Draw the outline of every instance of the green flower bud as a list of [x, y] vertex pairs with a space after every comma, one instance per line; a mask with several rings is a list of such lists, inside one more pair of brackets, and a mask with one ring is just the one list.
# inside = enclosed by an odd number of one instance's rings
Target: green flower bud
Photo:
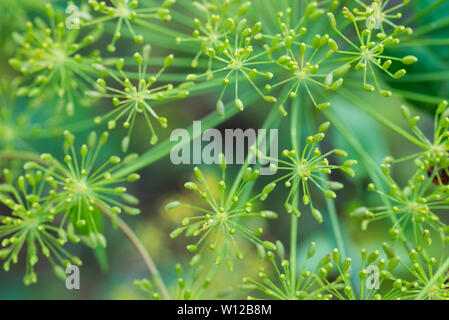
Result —
[[403, 57], [401, 61], [403, 64], [410, 65], [416, 63], [418, 60], [418, 58], [414, 56], [410, 55], [408, 56]]

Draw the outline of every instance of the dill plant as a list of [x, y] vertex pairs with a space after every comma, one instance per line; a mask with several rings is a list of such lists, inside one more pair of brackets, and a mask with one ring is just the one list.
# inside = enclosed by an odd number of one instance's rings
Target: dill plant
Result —
[[[2, 168], [0, 231], [1, 243], [0, 255], [5, 272], [24, 259], [26, 285], [38, 282], [34, 267], [43, 255], [59, 277], [65, 279], [64, 267], [82, 262], [65, 248], [66, 242], [106, 248], [108, 241], [102, 224], [105, 217], [128, 238], [142, 258], [151, 277], [135, 281], [134, 285], [149, 299], [197, 299], [210, 297], [209, 290], [221, 291], [217, 299], [233, 290], [213, 286], [219, 276], [238, 268], [245, 256], [240, 248], [247, 242], [263, 264], [257, 273], [245, 275], [240, 286], [250, 299], [448, 299], [448, 256], [449, 228], [444, 215], [448, 208], [449, 181], [448, 142], [449, 113], [446, 99], [394, 87], [415, 72], [421, 63], [411, 45], [416, 44], [431, 46], [447, 43], [447, 39], [426, 38], [448, 25], [444, 18], [430, 24], [427, 18], [445, 4], [444, 0], [433, 1], [423, 8], [412, 1], [278, 0], [176, 0], [116, 0], [107, 2], [91, 0], [81, 2], [79, 28], [68, 29], [65, 24], [65, 8], [57, 1], [47, 1], [32, 13], [29, 1], [16, 1], [11, 9], [17, 18], [12, 37], [14, 54], [4, 45], [1, 56], [17, 71], [12, 78], [3, 74], [0, 113], [0, 164]], [[176, 239], [189, 238], [185, 248], [192, 253], [187, 278], [180, 264], [176, 265], [176, 282], [168, 288], [167, 275], [156, 267], [158, 256], [153, 258], [120, 214], [139, 215], [139, 200], [127, 191], [126, 185], [139, 179], [138, 170], [149, 167], [168, 155], [173, 144], [169, 139], [160, 143], [154, 121], [164, 128], [169, 124], [163, 107], [177, 99], [184, 108], [195, 108], [186, 97], [215, 96], [216, 109], [203, 119], [206, 127], [217, 127], [240, 112], [265, 116], [264, 129], [279, 128], [282, 122], [289, 122], [289, 145], [271, 169], [281, 171], [273, 181], [261, 186], [258, 168], [248, 166], [253, 156], [269, 159], [255, 147], [235, 176], [229, 178], [223, 154], [218, 158], [222, 176], [213, 189], [201, 168], [194, 168], [195, 182], [187, 182], [184, 187], [200, 196], [203, 207], [176, 200], [166, 204], [167, 211], [193, 210], [170, 235]], [[420, 151], [399, 157], [386, 155], [382, 164], [376, 163], [366, 146], [335, 111], [332, 104], [342, 98], [403, 139], [414, 144]], [[307, 221], [300, 213], [309, 209], [317, 222], [330, 226], [336, 249], [314, 261], [319, 243], [311, 242], [302, 263], [298, 260], [299, 228]], [[337, 192], [357, 176], [357, 164], [365, 169], [372, 180], [367, 189], [378, 194], [380, 203], [351, 210], [336, 204]], [[392, 115], [402, 113], [410, 132], [371, 102], [373, 97], [384, 103], [384, 98], [410, 100], [406, 103], [436, 104], [433, 138], [419, 128], [419, 119], [405, 105], [391, 110]], [[363, 233], [378, 221], [387, 219], [390, 227], [377, 233], [377, 250], [362, 249], [360, 256], [348, 249], [346, 236], [341, 227], [342, 215], [361, 220]], [[253, 223], [262, 220], [269, 226], [273, 218], [289, 220], [290, 237], [288, 247]], [[112, 155], [104, 147], [110, 132], [97, 136], [96, 130], [114, 129], [120, 123], [127, 133], [119, 132], [123, 156]], [[62, 158], [32, 144], [32, 140], [47, 138], [64, 141]], [[349, 144], [352, 154], [322, 141], [330, 127]], [[128, 153], [133, 139], [154, 144], [142, 155]], [[412, 162], [414, 167], [404, 183], [396, 176], [394, 168]], [[280, 202], [284, 208], [268, 210], [269, 194], [286, 193]], [[151, 134], [136, 137], [138, 117], [143, 119]], [[75, 144], [75, 134], [94, 129], [84, 145]], [[372, 266], [378, 269], [378, 287], [367, 286]], [[73, 120], [75, 115], [86, 113], [88, 120]], [[337, 172], [344, 172], [351, 178], [345, 182]], [[99, 107], [103, 101], [111, 110]], [[347, 156], [361, 161], [339, 159]], [[283, 181], [283, 190], [276, 185]]]

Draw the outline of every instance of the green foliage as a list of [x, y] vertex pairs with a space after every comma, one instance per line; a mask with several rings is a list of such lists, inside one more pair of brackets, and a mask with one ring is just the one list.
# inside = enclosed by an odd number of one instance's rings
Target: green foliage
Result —
[[[0, 47], [1, 55], [17, 73], [1, 75], [0, 108], [0, 164], [3, 174], [0, 186], [0, 218], [1, 258], [5, 272], [25, 257], [25, 284], [37, 283], [34, 267], [43, 255], [59, 277], [65, 279], [65, 267], [82, 262], [66, 250], [65, 243], [83, 244], [95, 250], [108, 247], [104, 223], [105, 217], [131, 241], [147, 265], [152, 278], [135, 281], [135, 286], [149, 299], [196, 299], [226, 296], [233, 289], [214, 287], [217, 279], [239, 268], [248, 273], [241, 286], [250, 298], [301, 299], [448, 299], [449, 227], [445, 214], [449, 208], [449, 115], [448, 102], [433, 91], [421, 93], [403, 83], [428, 79], [443, 95], [447, 90], [447, 72], [431, 71], [432, 47], [448, 45], [449, 41], [432, 37], [449, 25], [447, 18], [435, 13], [445, 1], [429, 1], [423, 8], [406, 1], [272, 0], [164, 0], [116, 0], [107, 2], [91, 0], [80, 3], [79, 28], [67, 28], [65, 8], [57, 1], [49, 1], [33, 10], [29, 1], [3, 2], [18, 18], [12, 25], [10, 12], [5, 20], [14, 32], [8, 45]], [[214, 184], [200, 167], [194, 169], [195, 181], [185, 183], [185, 188], [201, 198], [202, 205], [193, 204], [195, 199], [170, 201], [165, 209], [182, 213], [182, 225], [170, 233], [171, 238], [187, 237], [186, 249], [192, 253], [188, 275], [176, 264], [176, 283], [170, 291], [146, 248], [119, 215], [123, 212], [133, 216], [140, 214], [139, 201], [125, 187], [141, 177], [134, 171], [149, 167], [169, 153], [170, 141], [159, 142], [160, 134], [154, 123], [165, 129], [170, 121], [166, 107], [171, 103], [196, 118], [194, 99], [211, 96], [217, 109], [205, 118], [208, 124], [219, 125], [241, 111], [257, 120], [266, 118], [264, 129], [283, 129], [282, 119], [290, 121], [290, 134], [280, 138], [289, 145], [280, 159], [268, 157], [255, 147], [233, 177], [222, 153], [218, 158], [222, 176]], [[355, 107], [418, 150], [407, 149], [407, 155], [372, 155], [362, 136], [354, 135], [343, 117]], [[330, 227], [337, 248], [317, 262], [314, 257], [317, 245], [312, 241], [302, 265], [297, 259], [298, 227], [309, 223], [300, 213], [308, 209], [317, 222]], [[360, 220], [364, 236], [379, 220], [388, 220], [376, 230], [375, 245], [379, 249], [361, 250], [361, 258], [344, 248], [351, 239], [340, 230], [349, 217]], [[289, 213], [290, 241], [287, 254], [278, 234], [271, 234], [277, 214], [268, 208], [270, 200]], [[407, 106], [397, 107], [407, 99], [407, 103], [436, 104], [433, 136]], [[357, 183], [357, 165], [362, 166], [372, 181], [367, 188], [378, 195], [377, 199], [358, 189], [357, 205], [347, 204]], [[248, 166], [253, 156], [278, 163], [270, 167], [280, 175], [262, 183], [258, 168]], [[119, 123], [127, 131], [117, 144], [125, 156], [116, 156], [104, 145]], [[62, 161], [50, 143], [44, 149], [31, 144], [33, 139], [64, 139]], [[323, 138], [331, 125], [337, 138], [351, 148], [350, 155]], [[109, 130], [98, 137], [94, 130], [83, 145], [76, 145], [75, 137], [106, 123]], [[251, 253], [259, 257], [255, 274], [240, 266]], [[153, 147], [141, 156], [129, 152], [135, 143], [148, 142]], [[341, 105], [335, 114], [331, 102], [342, 97], [352, 106]], [[370, 286], [373, 267], [378, 272], [378, 287]], [[151, 133], [139, 129], [140, 120]], [[380, 167], [374, 159], [386, 157]], [[417, 52], [412, 46], [429, 48]], [[276, 187], [281, 181], [286, 188]], [[78, 123], [75, 117], [86, 119]]]

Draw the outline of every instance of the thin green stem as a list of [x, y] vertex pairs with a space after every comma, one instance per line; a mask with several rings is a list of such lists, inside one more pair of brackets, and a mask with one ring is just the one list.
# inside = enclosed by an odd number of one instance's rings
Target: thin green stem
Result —
[[[345, 258], [346, 256], [345, 247], [342, 233], [341, 228], [336, 210], [335, 201], [332, 199], [326, 198], [326, 204], [328, 209], [328, 213], [330, 218], [331, 225], [337, 246], [338, 249], [342, 257]], [[323, 178], [325, 178], [324, 176], [323, 174]]]
[[117, 216], [113, 214], [104, 206], [97, 202], [95, 204], [107, 217], [111, 219], [116, 219], [118, 227], [130, 242], [135, 248], [141, 257], [144, 261], [161, 295], [164, 300], [169, 300], [170, 298], [168, 291], [162, 278], [152, 258], [138, 237], [133, 231], [122, 219]]
[[[292, 212], [291, 215], [290, 238], [290, 254], [291, 276], [291, 293], [292, 297], [295, 296], [296, 280], [296, 260], [297, 252], [298, 230], [298, 218]], [[298, 117], [300, 117], [299, 107], [300, 107], [299, 99], [296, 99], [292, 104], [291, 127], [291, 139], [292, 147], [299, 152], [298, 147], [298, 141], [299, 139], [297, 131]], [[292, 203], [293, 207], [297, 207], [299, 202], [299, 194], [293, 198]]]
[[[244, 173], [256, 155], [249, 153], [246, 158], [245, 163], [241, 167], [238, 173], [230, 190], [229, 195], [233, 195], [236, 191], [241, 182]], [[261, 129], [266, 129], [273, 128], [273, 124], [279, 120], [280, 114], [276, 108], [273, 108], [268, 115]], [[257, 141], [257, 148], [259, 148], [260, 144], [265, 143], [268, 148], [270, 145], [269, 141], [259, 140], [261, 141]], [[228, 197], [225, 207], [229, 207], [231, 203], [233, 197]], [[267, 153], [268, 151], [270, 149], [267, 149]]]
[[[293, 214], [291, 214], [291, 221], [290, 248], [290, 254], [291, 276], [291, 294], [293, 298], [295, 296], [296, 278], [296, 267], [297, 263], [296, 260], [297, 252], [298, 230], [298, 218]], [[297, 206], [299, 201], [298, 200], [299, 195], [295, 196], [292, 202], [292, 206]]]

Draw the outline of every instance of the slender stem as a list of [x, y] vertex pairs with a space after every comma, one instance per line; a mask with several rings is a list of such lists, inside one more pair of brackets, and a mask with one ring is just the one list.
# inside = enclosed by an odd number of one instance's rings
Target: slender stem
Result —
[[110, 212], [107, 208], [103, 206], [99, 203], [94, 203], [108, 218], [112, 219], [116, 219], [118, 227], [131, 243], [135, 248], [144, 261], [161, 295], [164, 300], [168, 300], [170, 299], [168, 291], [158, 270], [153, 260], [144, 246], [140, 240], [134, 232], [122, 219], [115, 215]]
[[328, 213], [330, 218], [331, 224], [338, 250], [343, 258], [346, 258], [345, 247], [340, 225], [339, 222], [336, 210], [335, 203], [333, 199], [326, 198], [326, 204], [328, 209]]
[[16, 159], [26, 161], [33, 161], [47, 166], [51, 164], [55, 166], [59, 169], [63, 168], [63, 166], [60, 162], [55, 159], [53, 159], [50, 161], [46, 161], [41, 159], [40, 155], [31, 152], [11, 151], [3, 151], [5, 152], [0, 152], [0, 159]]
[[[157, 268], [152, 259], [140, 240], [124, 221], [118, 217], [112, 214], [109, 210], [99, 203], [94, 203], [108, 218], [112, 219], [112, 218], [116, 219], [118, 227], [136, 249], [144, 261], [158, 288], [162, 296], [165, 300], [169, 300], [169, 294]], [[12, 151], [10, 152], [0, 152], [0, 159], [18, 159], [26, 161], [35, 161], [48, 166], [48, 162], [41, 159], [39, 155], [33, 153], [25, 152]], [[57, 161], [53, 159], [53, 164], [60, 168], [61, 164]]]
[[[235, 179], [229, 193], [231, 196], [235, 193], [242, 180], [243, 175], [245, 171], [256, 157], [256, 155], [250, 152], [249, 152]], [[275, 122], [279, 122], [280, 114], [276, 108], [273, 108], [268, 115], [261, 129], [267, 129], [276, 127], [277, 129], [280, 125]], [[269, 152], [270, 140], [267, 140], [267, 137], [265, 137], [256, 142], [257, 149], [264, 143], [266, 147], [266, 152]], [[225, 208], [229, 207], [232, 201], [232, 197], [228, 197], [225, 206]], [[277, 124], [274, 127], [273, 124]], [[245, 202], [246, 200], [241, 199]]]
[[[296, 279], [296, 260], [297, 252], [298, 230], [298, 218], [291, 212], [291, 219], [290, 250], [291, 279], [291, 295], [295, 297]], [[292, 146], [298, 153], [298, 136], [297, 131], [298, 117], [300, 116], [299, 109], [299, 98], [292, 103], [291, 128], [291, 140]], [[297, 207], [299, 202], [299, 194], [293, 198], [292, 205]]]
[[[295, 297], [296, 279], [296, 262], [297, 250], [298, 228], [298, 218], [293, 214], [291, 214], [291, 224], [290, 247], [290, 254], [291, 276], [291, 295]], [[297, 197], [294, 198], [292, 202], [293, 205], [297, 205]]]

